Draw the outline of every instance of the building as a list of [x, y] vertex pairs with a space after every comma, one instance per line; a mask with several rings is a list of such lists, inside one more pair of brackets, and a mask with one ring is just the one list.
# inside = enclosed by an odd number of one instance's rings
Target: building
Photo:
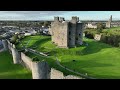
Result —
[[97, 27], [97, 23], [93, 23], [95, 22], [86, 24], [86, 28], [92, 28], [96, 29]]
[[74, 47], [79, 44], [80, 45], [82, 45], [83, 41], [82, 42], [83, 34], [84, 24], [80, 22], [79, 23], [79, 18], [75, 16], [76, 17], [72, 17], [72, 20], [68, 21], [64, 21], [66, 20], [62, 17], [58, 18], [60, 17], [54, 17], [54, 21], [52, 23], [51, 21], [51, 26], [49, 30], [50, 33], [52, 38], [52, 42], [59, 46], [59, 47], [63, 48]]

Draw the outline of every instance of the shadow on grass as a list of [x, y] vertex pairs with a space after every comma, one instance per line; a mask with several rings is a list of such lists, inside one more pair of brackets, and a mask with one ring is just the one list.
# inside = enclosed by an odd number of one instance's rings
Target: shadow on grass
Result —
[[91, 54], [96, 53], [102, 50], [103, 49], [107, 48], [111, 48], [113, 47], [107, 44], [96, 41], [87, 41], [88, 45], [89, 46], [85, 46], [87, 47], [83, 49], [82, 52], [83, 55]]
[[[103, 67], [104, 68], [106, 68], [114, 65], [110, 64], [107, 64], [95, 62], [94, 60], [80, 61], [76, 60], [74, 63], [71, 59], [69, 62], [61, 62], [61, 64], [67, 68], [68, 68], [75, 71], [76, 72], [78, 72], [85, 75], [86, 72], [90, 77], [97, 78], [103, 78], [101, 77], [108, 78], [106, 77], [110, 78], [109, 77], [113, 78], [117, 78], [118, 77], [114, 76], [113, 77], [109, 75], [111, 74], [108, 74], [105, 72], [105, 69], [103, 73], [104, 74], [106, 73], [106, 75], [107, 76], [103, 76], [101, 75], [102, 73], [99, 72], [101, 72], [100, 69], [98, 70], [96, 69], [95, 72], [96, 74], [91, 73], [94, 71], [95, 68], [100, 68], [101, 68], [101, 71]], [[89, 69], [90, 67], [91, 70], [87, 70], [87, 67]], [[92, 68], [94, 68], [93, 71]], [[86, 67], [86, 71], [85, 69]]]
[[39, 46], [40, 49], [41, 45], [51, 40], [51, 38], [49, 37], [45, 38], [44, 38], [36, 41], [36, 42], [30, 47]]

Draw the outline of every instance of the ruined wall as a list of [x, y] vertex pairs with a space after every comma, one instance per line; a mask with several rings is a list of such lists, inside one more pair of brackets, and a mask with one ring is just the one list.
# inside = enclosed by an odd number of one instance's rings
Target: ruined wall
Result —
[[28, 69], [32, 70], [31, 66], [32, 60], [31, 58], [27, 56], [23, 53], [21, 51], [21, 56], [22, 64], [28, 68]]
[[111, 22], [109, 21], [107, 22], [106, 23], [106, 28], [110, 28], [111, 26]]
[[11, 48], [13, 59], [13, 63], [16, 64], [20, 63], [21, 57], [20, 59], [20, 54], [17, 49], [16, 50], [14, 43], [12, 48], [11, 46]]
[[18, 51], [15, 47], [15, 45], [11, 44], [8, 40], [8, 47], [12, 53], [13, 59], [13, 63], [16, 64], [20, 64], [24, 65], [24, 66], [32, 71], [32, 78], [35, 79], [82, 79], [78, 77], [73, 75], [65, 76], [64, 76], [63, 72], [60, 71], [53, 68], [50, 68], [47, 62], [43, 61], [39, 62], [35, 62], [35, 60], [33, 63], [32, 59], [27, 56], [22, 52], [18, 52]]
[[41, 62], [32, 62], [32, 75], [33, 79], [50, 79], [50, 68], [47, 63], [48, 62], [43, 61]]
[[11, 44], [9, 40], [7, 40], [8, 45], [8, 49], [11, 55], [12, 53], [12, 45], [13, 47], [12, 42]]
[[79, 77], [74, 75], [68, 75], [63, 78], [65, 79], [83, 79]]
[[51, 68], [51, 74], [50, 78], [53, 79], [63, 79], [64, 77], [63, 72], [57, 70], [53, 68]]
[[53, 42], [60, 47], [68, 47], [68, 23], [66, 22], [62, 23], [58, 21], [59, 22], [54, 22], [51, 24], [52, 36], [52, 42]]
[[79, 77], [74, 75], [70, 75], [64, 76], [63, 72], [60, 71], [53, 68], [51, 68], [50, 78], [53, 79], [83, 79]]

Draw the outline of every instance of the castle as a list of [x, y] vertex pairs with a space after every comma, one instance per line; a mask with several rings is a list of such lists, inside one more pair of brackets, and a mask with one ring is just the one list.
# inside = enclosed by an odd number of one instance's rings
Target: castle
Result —
[[54, 21], [52, 22], [51, 23], [50, 31], [49, 31], [51, 35], [52, 39], [52, 42], [59, 46], [59, 47], [64, 48], [74, 47], [79, 44], [80, 45], [82, 45], [83, 41], [82, 42], [83, 36], [84, 24], [80, 22], [79, 21], [79, 17], [74, 16], [73, 18], [72, 16], [72, 20], [68, 21], [64, 21], [66, 20], [62, 17], [58, 18], [60, 17], [54, 17]]
[[106, 23], [106, 28], [111, 28], [112, 16], [111, 14], [109, 21], [107, 22]]

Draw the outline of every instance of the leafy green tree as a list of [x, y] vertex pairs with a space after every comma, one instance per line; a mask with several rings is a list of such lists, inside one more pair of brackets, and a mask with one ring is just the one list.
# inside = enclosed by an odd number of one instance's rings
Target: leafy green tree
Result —
[[102, 24], [104, 23], [98, 23], [97, 26], [98, 32], [101, 33], [103, 31], [101, 30], [105, 28], [105, 25]]
[[17, 39], [18, 39], [18, 35], [15, 34], [11, 39], [10, 41], [11, 41], [14, 45]]

